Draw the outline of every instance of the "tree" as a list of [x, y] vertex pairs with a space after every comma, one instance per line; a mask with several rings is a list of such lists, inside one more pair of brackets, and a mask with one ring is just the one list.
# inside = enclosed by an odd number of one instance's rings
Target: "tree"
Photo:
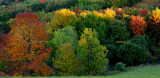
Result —
[[69, 43], [71, 45], [72, 49], [73, 47], [76, 48], [78, 40], [77, 33], [74, 28], [75, 27], [68, 26], [67, 27], [60, 29], [59, 28], [56, 32], [55, 30], [54, 37], [55, 38], [52, 38], [50, 42], [53, 44], [55, 44], [56, 47], [60, 47], [62, 44]]
[[57, 70], [57, 74], [62, 76], [77, 75], [79, 73], [80, 69], [79, 62], [80, 64], [78, 57], [77, 59], [74, 51], [73, 49], [72, 49], [70, 44], [68, 43], [64, 43], [66, 44], [62, 44], [56, 52], [56, 56], [57, 57], [53, 58], [54, 68], [58, 69]]
[[52, 49], [53, 48], [48, 48], [47, 50], [43, 44], [43, 43], [47, 41], [48, 37], [48, 36], [46, 33], [45, 27], [45, 23], [40, 21], [37, 15], [36, 14], [28, 13], [24, 13], [22, 14], [18, 14], [15, 19], [15, 25], [11, 25], [11, 30], [8, 34], [5, 40], [6, 45], [5, 46], [5, 52], [9, 57], [10, 58], [6, 59], [12, 67], [12, 69], [10, 72], [11, 74], [16, 75], [22, 76], [33, 75], [37, 76], [40, 75], [48, 76], [50, 74], [54, 74], [54, 73], [50, 67], [48, 67], [44, 61], [44, 60], [50, 56], [50, 53]]
[[54, 13], [54, 17], [51, 21], [51, 22], [47, 24], [47, 31], [50, 35], [51, 34], [56, 30], [59, 28], [61, 28], [66, 27], [68, 23], [76, 17], [75, 13], [74, 12], [67, 9], [62, 9], [60, 10], [59, 10]]
[[81, 64], [83, 67], [83, 73], [88, 74], [96, 74], [104, 72], [106, 70], [108, 61], [106, 57], [108, 51], [105, 46], [100, 45], [100, 41], [98, 40], [98, 36], [96, 31], [91, 29], [92, 28], [85, 28], [84, 33], [83, 33], [79, 42], [79, 48], [77, 54], [78, 55], [80, 60], [83, 63]]
[[133, 16], [132, 14], [131, 19], [130, 23], [131, 27], [131, 28], [134, 34], [137, 35], [145, 35], [145, 33], [147, 26], [146, 22], [144, 17], [138, 16]]

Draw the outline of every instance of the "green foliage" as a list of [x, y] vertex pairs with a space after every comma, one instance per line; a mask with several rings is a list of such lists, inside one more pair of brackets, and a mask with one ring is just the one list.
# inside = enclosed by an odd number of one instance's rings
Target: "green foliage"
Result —
[[76, 6], [74, 5], [79, 1], [75, 0], [63, 0], [63, 2], [56, 2], [61, 0], [56, 0], [58, 1], [54, 0], [49, 0], [47, 5], [46, 6], [45, 12], [46, 10], [46, 12], [50, 12], [64, 8], [71, 8], [72, 6]]
[[88, 15], [84, 18], [80, 17], [75, 19], [72, 21], [71, 21], [69, 25], [70, 25], [75, 27], [77, 32], [78, 32], [79, 37], [80, 39], [80, 36], [83, 32], [86, 26], [88, 28], [92, 28], [96, 29], [97, 32], [99, 36], [98, 37], [102, 44], [103, 43], [104, 45], [106, 38], [106, 36], [108, 31], [108, 27], [106, 26], [110, 25], [110, 20], [106, 19], [101, 18], [103, 17], [98, 17], [98, 16], [94, 14], [90, 14]]
[[126, 7], [124, 10], [124, 14], [137, 16], [138, 14], [139, 16], [139, 12], [138, 9], [129, 7]]
[[146, 50], [148, 48], [148, 44], [146, 43], [148, 43], [145, 38], [146, 37], [139, 35], [137, 35], [133, 37], [130, 41], [132, 43], [134, 43], [140, 46], [141, 47], [145, 48]]
[[128, 0], [114, 0], [113, 3], [113, 7], [116, 8], [120, 8], [125, 6], [123, 5], [126, 5]]
[[112, 0], [104, 0], [104, 4], [103, 9], [109, 8], [112, 7], [113, 3], [112, 5]]
[[[102, 0], [78, 0], [78, 2], [74, 7], [74, 8], [78, 7], [83, 10], [88, 10], [93, 11], [94, 10], [98, 10], [102, 9], [105, 5], [105, 2]], [[107, 0], [107, 2], [108, 2], [108, 1]], [[110, 4], [109, 3], [109, 5], [110, 5]]]
[[117, 50], [117, 57], [119, 60], [120, 61], [130, 66], [131, 65], [138, 65], [145, 62], [146, 58], [146, 51], [144, 50], [145, 49], [133, 43], [125, 43], [121, 45], [120, 46]]
[[108, 26], [108, 33], [106, 39], [106, 43], [109, 44], [115, 44], [118, 40], [118, 42], [121, 41], [125, 41], [129, 39], [129, 31], [128, 33], [127, 28], [124, 22], [123, 21], [119, 21], [115, 20], [116, 21], [112, 22], [112, 24]]
[[6, 65], [3, 60], [0, 60], [0, 71], [3, 72], [7, 73], [8, 72], [7, 69]]
[[36, 13], [40, 19], [41, 21], [50, 22], [53, 17], [53, 13], [51, 12], [47, 12], [47, 13], [43, 10], [41, 11], [36, 12]]
[[119, 62], [115, 65], [115, 69], [117, 70], [124, 71], [125, 70], [125, 66], [127, 65], [123, 64], [125, 63]]
[[31, 7], [32, 10], [35, 11], [43, 11], [41, 10], [46, 8], [46, 3], [36, 3], [38, 4], [33, 4]]
[[130, 7], [138, 3], [142, 2], [142, 0], [128, 0], [127, 4], [128, 2], [127, 6], [131, 6]]
[[77, 38], [77, 34], [73, 27], [69, 26], [66, 27], [62, 29], [57, 29], [59, 30], [55, 31], [54, 35], [54, 39], [53, 37], [50, 42], [54, 44], [55, 44], [56, 47], [58, 47], [63, 44], [68, 43], [70, 44], [73, 49], [73, 47], [76, 48], [77, 43], [78, 39]]
[[7, 33], [12, 29], [8, 26], [10, 25], [8, 24], [7, 23], [2, 21], [1, 23], [0, 21], [0, 31], [4, 31], [2, 32]]
[[82, 73], [87, 74], [93, 74], [104, 73], [102, 72], [106, 71], [108, 61], [106, 57], [106, 55], [108, 51], [105, 46], [100, 45], [100, 43], [98, 39], [98, 35], [96, 31], [91, 29], [92, 28], [85, 28], [84, 33], [82, 35], [80, 40], [79, 41], [79, 47], [77, 53], [77, 54], [79, 58], [82, 63], [81, 66], [82, 64]]
[[73, 49], [72, 49], [70, 44], [66, 43], [64, 44], [62, 44], [56, 52], [56, 56], [57, 57], [53, 58], [53, 64], [54, 62], [53, 67], [57, 69], [57, 71], [56, 71], [58, 75], [64, 76], [77, 75], [81, 69], [80, 69], [78, 57], [77, 59], [76, 56]]

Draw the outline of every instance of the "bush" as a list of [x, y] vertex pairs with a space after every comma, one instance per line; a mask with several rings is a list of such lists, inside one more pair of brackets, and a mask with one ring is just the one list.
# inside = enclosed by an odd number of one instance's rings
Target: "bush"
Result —
[[125, 43], [121, 45], [120, 46], [117, 50], [117, 57], [119, 60], [117, 61], [122, 62], [129, 66], [134, 65], [138, 65], [145, 62], [146, 58], [146, 51], [144, 50], [145, 49], [133, 43]]
[[140, 35], [136, 35], [129, 41], [132, 43], [134, 43], [140, 46], [140, 47], [144, 47], [142, 48], [146, 49], [148, 48], [148, 45], [149, 41], [146, 41], [145, 37]]
[[57, 28], [62, 28], [67, 26], [69, 22], [73, 20], [76, 16], [74, 12], [67, 9], [62, 9], [57, 11], [54, 13], [54, 17], [55, 18], [51, 19], [51, 22], [47, 24], [47, 31], [49, 34], [53, 34], [55, 30], [59, 29]]
[[115, 69], [120, 71], [124, 71], [125, 70], [125, 66], [127, 65], [123, 64], [125, 63], [119, 62], [115, 65]]
[[100, 45], [100, 43], [98, 39], [98, 35], [96, 31], [91, 29], [92, 28], [85, 28], [84, 33], [82, 35], [80, 40], [79, 41], [79, 47], [77, 53], [77, 54], [79, 58], [82, 63], [81, 62], [82, 68], [82, 73], [87, 74], [95, 74], [104, 73], [102, 72], [106, 71], [108, 60], [106, 57], [106, 56], [108, 52], [108, 51], [105, 46]]
[[133, 16], [132, 14], [130, 23], [131, 27], [130, 26], [131, 30], [132, 28], [133, 34], [138, 35], [145, 35], [145, 32], [147, 28], [147, 25], [144, 17], [138, 16]]

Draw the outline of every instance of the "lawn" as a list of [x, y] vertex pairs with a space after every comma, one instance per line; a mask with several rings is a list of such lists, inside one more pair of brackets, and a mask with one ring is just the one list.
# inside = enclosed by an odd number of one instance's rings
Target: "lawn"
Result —
[[[133, 68], [130, 70], [123, 72], [113, 75], [109, 76], [93, 76], [95, 77], [91, 76], [85, 76], [77, 77], [73, 76], [67, 77], [42, 77], [45, 78], [160, 78], [160, 65], [151, 65], [147, 66], [142, 66]], [[43, 78], [41, 77], [33, 77], [36, 78]], [[16, 78], [18, 77], [14, 77], [12, 78]], [[17, 78], [21, 78], [23, 77], [19, 77]], [[23, 78], [25, 78], [24, 76]]]

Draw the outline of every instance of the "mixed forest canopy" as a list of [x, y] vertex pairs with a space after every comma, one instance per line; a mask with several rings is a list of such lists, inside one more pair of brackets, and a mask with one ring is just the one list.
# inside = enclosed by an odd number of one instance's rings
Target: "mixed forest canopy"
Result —
[[117, 70], [124, 71], [125, 67], [136, 66], [143, 64], [160, 63], [160, 0], [0, 0], [0, 76], [75, 76], [98, 75], [105, 75], [109, 71]]

